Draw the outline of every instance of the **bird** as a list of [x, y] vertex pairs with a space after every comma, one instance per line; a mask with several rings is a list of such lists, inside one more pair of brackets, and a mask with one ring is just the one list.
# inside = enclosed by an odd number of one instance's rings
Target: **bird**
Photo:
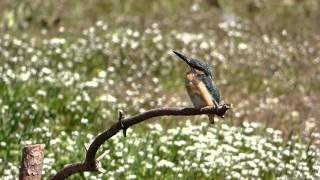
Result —
[[[220, 105], [220, 93], [218, 88], [215, 83], [211, 66], [209, 64], [197, 59], [187, 57], [178, 52], [173, 50], [176, 55], [188, 65], [189, 69], [186, 75], [185, 85], [186, 85], [187, 92], [195, 108], [200, 108], [208, 106], [213, 106], [217, 109]], [[209, 114], [209, 120], [212, 125], [214, 122], [214, 114]]]

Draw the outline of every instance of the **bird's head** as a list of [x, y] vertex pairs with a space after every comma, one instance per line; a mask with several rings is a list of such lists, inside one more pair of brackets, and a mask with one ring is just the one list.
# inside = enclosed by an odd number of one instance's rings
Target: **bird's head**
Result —
[[204, 74], [208, 76], [212, 77], [212, 73], [210, 65], [206, 63], [196, 59], [189, 58], [185, 56], [178, 52], [174, 51], [173, 51], [175, 54], [187, 64], [193, 73], [197, 73]]

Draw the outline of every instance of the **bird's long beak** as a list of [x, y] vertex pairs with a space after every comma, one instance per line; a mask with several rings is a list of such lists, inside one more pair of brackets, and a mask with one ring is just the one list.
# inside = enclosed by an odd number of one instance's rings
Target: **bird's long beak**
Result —
[[190, 64], [190, 59], [178, 52], [173, 50], [174, 53], [185, 62], [191, 67], [193, 66]]

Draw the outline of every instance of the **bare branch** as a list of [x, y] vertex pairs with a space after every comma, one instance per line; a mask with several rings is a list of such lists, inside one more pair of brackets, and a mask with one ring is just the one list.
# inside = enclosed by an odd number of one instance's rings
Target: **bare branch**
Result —
[[102, 172], [104, 171], [101, 166], [101, 163], [99, 162], [100, 158], [95, 158], [98, 150], [104, 142], [111, 138], [121, 130], [125, 130], [131, 126], [154, 117], [163, 116], [190, 116], [206, 114], [214, 114], [218, 116], [223, 117], [227, 110], [231, 108], [229, 104], [224, 104], [217, 108], [211, 107], [205, 107], [200, 109], [191, 107], [180, 108], [176, 107], [170, 108], [163, 108], [153, 109], [137, 115], [130, 117], [122, 119], [123, 117], [122, 112], [119, 112], [119, 121], [113, 125], [107, 130], [98, 135], [92, 142], [89, 147], [86, 153], [86, 157], [84, 163], [78, 163], [69, 165], [60, 170], [60, 171], [50, 179], [57, 180], [64, 179], [73, 174], [86, 171], [98, 171]]

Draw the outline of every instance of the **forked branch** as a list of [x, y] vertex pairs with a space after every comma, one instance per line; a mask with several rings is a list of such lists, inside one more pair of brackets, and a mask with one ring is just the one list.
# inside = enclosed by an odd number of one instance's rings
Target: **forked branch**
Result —
[[97, 171], [104, 172], [99, 161], [101, 157], [95, 158], [98, 150], [104, 142], [111, 138], [122, 129], [125, 136], [126, 129], [136, 124], [154, 117], [163, 116], [190, 116], [206, 114], [214, 114], [220, 117], [223, 117], [227, 110], [231, 108], [229, 104], [223, 104], [219, 108], [209, 107], [201, 108], [201, 109], [190, 107], [180, 108], [176, 107], [170, 108], [163, 108], [153, 109], [137, 115], [123, 119], [122, 112], [119, 112], [119, 121], [111, 126], [108, 130], [106, 130], [97, 136], [92, 142], [87, 150], [86, 156], [84, 162], [68, 165], [62, 169], [50, 179], [57, 180], [64, 179], [76, 173], [88, 171], [91, 172]]

